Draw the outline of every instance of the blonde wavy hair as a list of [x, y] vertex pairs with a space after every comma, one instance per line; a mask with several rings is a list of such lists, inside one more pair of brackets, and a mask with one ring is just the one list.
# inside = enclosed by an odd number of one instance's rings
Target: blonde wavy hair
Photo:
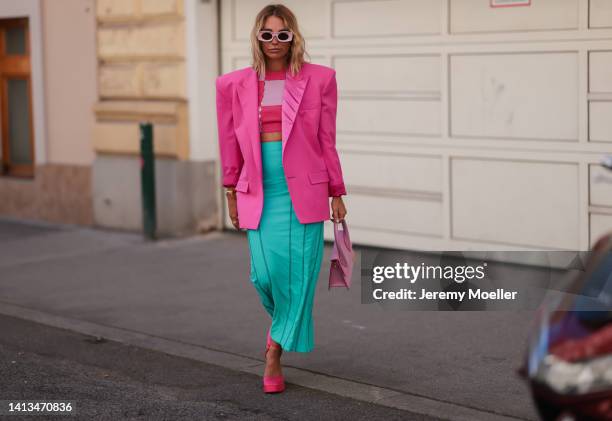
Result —
[[299, 30], [297, 19], [293, 12], [288, 8], [282, 4], [269, 4], [262, 9], [257, 15], [250, 35], [252, 56], [252, 67], [261, 78], [265, 75], [266, 67], [265, 55], [260, 46], [260, 42], [257, 38], [258, 32], [263, 28], [267, 18], [270, 16], [276, 16], [283, 20], [285, 26], [294, 33], [288, 53], [287, 65], [292, 77], [296, 75], [305, 61], [303, 55], [309, 55], [305, 50], [305, 40]]

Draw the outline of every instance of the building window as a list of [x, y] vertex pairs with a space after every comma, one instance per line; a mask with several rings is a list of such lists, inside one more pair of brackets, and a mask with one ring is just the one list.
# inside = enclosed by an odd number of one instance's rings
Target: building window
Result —
[[1, 151], [2, 161], [2, 174], [14, 176], [32, 177], [34, 173], [34, 138], [32, 118], [31, 72], [29, 31], [28, 18], [18, 18], [16, 19], [0, 19], [0, 117], [2, 145]]

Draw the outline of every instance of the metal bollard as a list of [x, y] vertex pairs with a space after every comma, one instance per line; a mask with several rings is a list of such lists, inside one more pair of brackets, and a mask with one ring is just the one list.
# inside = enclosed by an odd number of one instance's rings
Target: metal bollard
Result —
[[145, 238], [152, 240], [156, 240], [156, 205], [155, 182], [155, 160], [153, 142], [153, 125], [149, 122], [140, 122], [140, 156], [141, 178], [141, 183], [143, 218], [143, 231]]

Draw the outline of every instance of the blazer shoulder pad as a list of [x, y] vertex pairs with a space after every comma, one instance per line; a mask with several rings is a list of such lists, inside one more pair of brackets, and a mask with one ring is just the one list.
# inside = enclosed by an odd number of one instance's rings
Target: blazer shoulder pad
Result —
[[230, 85], [241, 79], [247, 72], [252, 67], [249, 66], [228, 72], [218, 76], [217, 75], [216, 82], [217, 87], [221, 88], [225, 88]]
[[311, 72], [325, 79], [329, 79], [330, 78], [335, 74], [336, 70], [332, 67], [320, 64], [307, 62], [303, 65], [305, 65], [309, 67]]

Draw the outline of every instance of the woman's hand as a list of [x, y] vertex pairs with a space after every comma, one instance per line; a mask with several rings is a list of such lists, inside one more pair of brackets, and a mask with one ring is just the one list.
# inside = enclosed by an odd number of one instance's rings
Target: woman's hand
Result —
[[347, 213], [346, 209], [341, 196], [337, 196], [332, 198], [331, 206], [331, 210], [332, 214], [331, 220], [335, 222], [341, 222], [345, 217]]
[[228, 205], [228, 212], [233, 225], [236, 229], [240, 230], [237, 208], [236, 194], [235, 190], [229, 190], [226, 194]]

